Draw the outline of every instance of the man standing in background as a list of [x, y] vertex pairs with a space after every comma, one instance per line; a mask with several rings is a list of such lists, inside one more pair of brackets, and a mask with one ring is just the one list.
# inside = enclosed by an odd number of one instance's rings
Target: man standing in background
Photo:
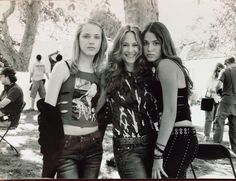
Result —
[[[51, 72], [53, 68], [57, 62], [61, 61], [63, 57], [61, 56], [63, 55], [59, 54], [59, 51], [57, 51], [53, 53], [48, 56], [51, 67]], [[57, 59], [54, 59], [51, 57], [55, 55], [57, 55], [56, 58]]]
[[35, 99], [38, 91], [39, 93], [40, 98], [45, 98], [46, 93], [44, 85], [44, 74], [46, 74], [48, 80], [49, 78], [49, 76], [47, 72], [46, 73], [46, 68], [44, 64], [41, 63], [41, 59], [42, 59], [41, 55], [37, 55], [36, 57], [36, 61], [32, 66], [30, 69], [30, 82], [32, 82], [31, 95], [30, 93], [31, 101], [31, 105], [30, 110], [34, 110], [34, 107]]
[[213, 141], [216, 143], [221, 143], [223, 139], [223, 135], [225, 122], [225, 119], [228, 118], [229, 130], [229, 136], [230, 140], [231, 148], [234, 153], [236, 153], [236, 68], [235, 59], [232, 57], [227, 59], [226, 58], [225, 63], [226, 69], [221, 72], [218, 83], [216, 87], [216, 91], [219, 92], [219, 91], [223, 86], [222, 97], [222, 98], [219, 104], [219, 105], [214, 122], [214, 132]]

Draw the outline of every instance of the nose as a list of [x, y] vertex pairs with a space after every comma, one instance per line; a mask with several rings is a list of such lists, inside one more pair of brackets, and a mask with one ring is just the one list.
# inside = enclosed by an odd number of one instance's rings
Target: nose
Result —
[[95, 43], [95, 39], [94, 38], [90, 38], [89, 40], [89, 44], [94, 44]]
[[148, 51], [152, 51], [153, 50], [153, 46], [154, 45], [150, 44], [148, 46]]
[[134, 47], [132, 46], [128, 46], [128, 52], [132, 52], [134, 49]]

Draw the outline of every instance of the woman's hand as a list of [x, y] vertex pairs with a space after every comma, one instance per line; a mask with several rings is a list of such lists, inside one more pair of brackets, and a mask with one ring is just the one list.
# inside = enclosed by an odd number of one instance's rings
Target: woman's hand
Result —
[[157, 178], [161, 178], [161, 174], [163, 174], [167, 179], [168, 177], [168, 176], [165, 172], [163, 168], [163, 159], [154, 159], [152, 171], [152, 178], [156, 179]]

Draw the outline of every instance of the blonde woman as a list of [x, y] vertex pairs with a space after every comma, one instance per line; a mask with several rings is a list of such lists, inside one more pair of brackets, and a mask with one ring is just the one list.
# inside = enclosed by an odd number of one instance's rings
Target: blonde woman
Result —
[[[62, 122], [63, 134], [63, 138], [56, 153], [51, 153], [50, 155], [44, 154], [44, 160], [43, 177], [52, 177], [53, 171], [57, 173], [58, 178], [74, 179], [83, 178], [98, 178], [103, 151], [102, 142], [103, 133], [99, 130], [98, 123], [95, 114], [95, 109], [100, 92], [99, 81], [97, 74], [100, 66], [104, 58], [107, 47], [107, 42], [102, 27], [97, 23], [90, 20], [86, 23], [80, 25], [76, 34], [74, 42], [73, 56], [71, 61], [62, 61], [56, 64], [52, 72], [49, 80], [47, 92], [45, 100], [45, 104], [50, 108], [45, 111], [57, 109], [60, 111], [60, 118]], [[41, 143], [45, 139], [47, 143], [47, 138], [42, 138], [41, 139]], [[51, 168], [51, 164], [55, 164], [55, 168]], [[46, 144], [49, 148], [52, 145]], [[47, 151], [47, 147], [44, 145], [45, 150]], [[54, 158], [56, 154], [58, 159]], [[52, 110], [49, 114], [53, 114]], [[60, 124], [59, 119], [57, 124]], [[54, 117], [54, 122], [56, 121]]]

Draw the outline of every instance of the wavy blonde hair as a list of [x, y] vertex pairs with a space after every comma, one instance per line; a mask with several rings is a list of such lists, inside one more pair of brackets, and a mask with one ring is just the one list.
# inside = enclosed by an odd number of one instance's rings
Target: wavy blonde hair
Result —
[[101, 85], [107, 88], [108, 92], [110, 92], [114, 89], [119, 88], [124, 80], [126, 74], [125, 73], [126, 71], [124, 61], [122, 57], [122, 46], [125, 36], [128, 32], [132, 32], [134, 35], [138, 45], [139, 51], [138, 56], [137, 54], [136, 60], [134, 66], [134, 74], [138, 74], [143, 70], [144, 66], [144, 61], [142, 58], [142, 49], [141, 32], [138, 26], [132, 25], [128, 25], [121, 27], [117, 33], [114, 39], [112, 48], [111, 49], [108, 56], [108, 65], [103, 74], [104, 78], [104, 85]]

